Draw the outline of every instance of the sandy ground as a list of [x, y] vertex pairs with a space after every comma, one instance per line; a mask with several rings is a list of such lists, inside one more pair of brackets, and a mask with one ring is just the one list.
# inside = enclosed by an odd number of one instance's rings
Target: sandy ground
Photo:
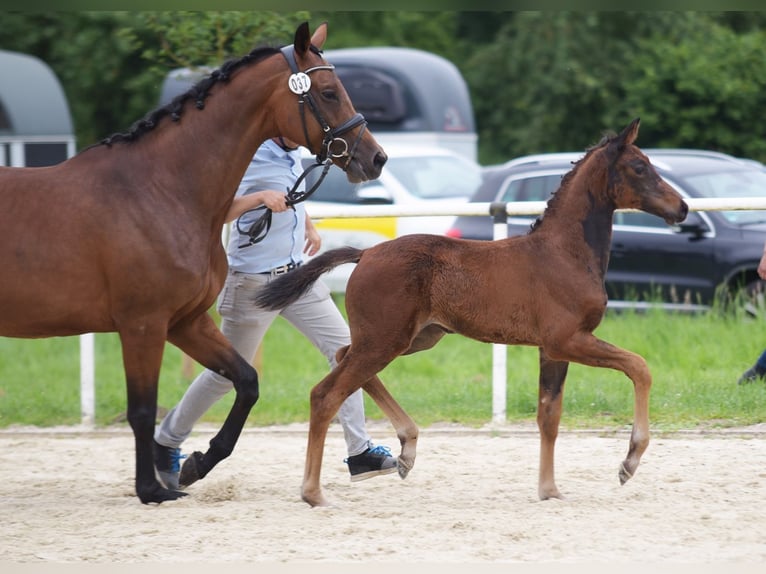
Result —
[[[160, 505], [141, 505], [133, 491], [134, 453], [132, 436], [126, 426], [90, 431], [83, 429], [13, 429], [0, 432], [0, 563], [284, 563], [464, 563], [562, 563], [603, 564], [688, 563], [762, 565], [766, 560], [766, 425], [715, 433], [655, 434], [634, 479], [620, 487], [616, 469], [627, 451], [627, 432], [563, 431], [557, 445], [557, 483], [566, 500], [537, 500], [538, 436], [535, 427], [515, 426], [478, 429], [444, 426], [422, 429], [416, 465], [405, 481], [394, 474], [351, 484], [343, 460], [346, 451], [338, 426], [332, 427], [326, 446], [322, 483], [334, 506], [312, 509], [299, 499], [307, 427], [298, 426], [246, 429], [232, 457], [221, 463], [207, 478], [189, 488], [187, 498]], [[184, 450], [205, 450], [214, 429], [203, 428], [189, 439]], [[393, 446], [397, 442], [388, 424], [371, 428], [375, 442]]]

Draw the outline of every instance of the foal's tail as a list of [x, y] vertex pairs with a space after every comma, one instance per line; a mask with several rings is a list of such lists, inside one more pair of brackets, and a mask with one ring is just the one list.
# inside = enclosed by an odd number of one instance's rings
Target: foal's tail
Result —
[[347, 246], [327, 251], [317, 256], [293, 271], [283, 275], [272, 281], [263, 288], [256, 297], [255, 302], [257, 306], [270, 310], [282, 309], [295, 301], [307, 291], [319, 278], [323, 274], [344, 263], [358, 263], [364, 250]]

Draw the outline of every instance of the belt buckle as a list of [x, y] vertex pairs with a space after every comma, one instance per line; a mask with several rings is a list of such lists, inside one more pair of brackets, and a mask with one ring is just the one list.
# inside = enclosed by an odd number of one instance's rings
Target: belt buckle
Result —
[[281, 275], [287, 273], [290, 269], [289, 265], [285, 265], [278, 267], [271, 270], [271, 274], [272, 276], [276, 276]]

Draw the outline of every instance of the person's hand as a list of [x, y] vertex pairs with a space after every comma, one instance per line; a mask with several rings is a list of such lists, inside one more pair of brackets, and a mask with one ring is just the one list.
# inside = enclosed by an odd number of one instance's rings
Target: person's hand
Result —
[[287, 197], [285, 193], [272, 190], [265, 190], [252, 194], [257, 196], [260, 203], [268, 208], [273, 212], [281, 212], [285, 211], [289, 208], [286, 202]]
[[761, 278], [762, 279], [766, 280], [766, 251], [764, 251], [757, 270], [758, 274]]
[[285, 193], [272, 190], [264, 190], [233, 198], [233, 202], [226, 215], [225, 220], [227, 222], [233, 221], [247, 211], [264, 206], [268, 208], [273, 212], [279, 212], [286, 211], [288, 208], [286, 201], [287, 197]]
[[310, 256], [315, 255], [321, 247], [322, 238], [308, 216], [306, 218], [306, 238], [303, 252]]

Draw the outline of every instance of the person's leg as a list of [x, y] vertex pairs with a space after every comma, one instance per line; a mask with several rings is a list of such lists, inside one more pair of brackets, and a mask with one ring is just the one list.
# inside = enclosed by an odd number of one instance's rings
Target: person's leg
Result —
[[755, 364], [742, 374], [738, 381], [738, 384], [750, 383], [760, 379], [762, 380], [766, 379], [766, 350], [764, 350], [758, 358]]
[[[191, 384], [177, 405], [170, 410], [155, 430], [155, 464], [160, 475], [170, 489], [173, 484], [177, 487], [180, 453], [180, 446], [190, 435], [194, 425], [209, 408], [234, 387], [230, 380], [205, 368]], [[218, 310], [222, 317], [221, 330], [240, 354], [251, 362], [266, 331], [276, 316], [278, 312], [265, 311], [253, 305], [253, 298], [258, 288], [266, 282], [266, 276], [237, 274], [230, 274], [219, 297]]]

